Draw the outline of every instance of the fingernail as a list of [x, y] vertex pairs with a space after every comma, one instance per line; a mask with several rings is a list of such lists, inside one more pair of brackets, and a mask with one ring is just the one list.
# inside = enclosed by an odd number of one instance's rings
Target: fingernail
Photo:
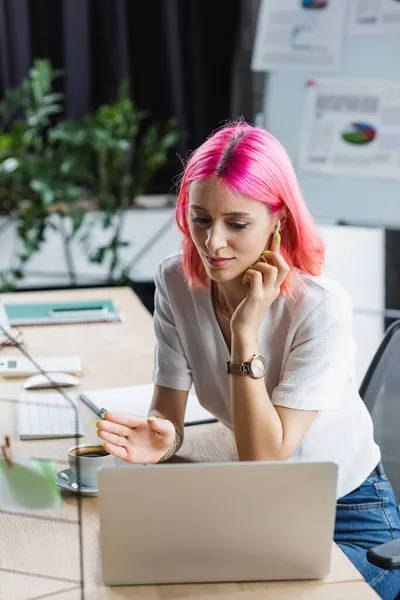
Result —
[[99, 421], [95, 421], [94, 424], [95, 427], [98, 428], [99, 428]]
[[107, 413], [105, 412], [104, 412], [100, 414], [101, 419], [105, 419], [105, 417]]
[[265, 250], [261, 253], [262, 255], [271, 253], [271, 251], [267, 250]]
[[155, 421], [156, 419], [156, 417], [152, 415], [151, 415], [147, 417], [147, 420], [150, 421]]
[[243, 284], [248, 283], [248, 278], [246, 278], [244, 277], [242, 281]]
[[104, 448], [105, 443], [108, 443], [106, 441], [102, 441], [101, 443], [101, 447], [102, 445]]
[[281, 240], [281, 237], [279, 231], [276, 231], [275, 234], [275, 239], [277, 244], [280, 244]]

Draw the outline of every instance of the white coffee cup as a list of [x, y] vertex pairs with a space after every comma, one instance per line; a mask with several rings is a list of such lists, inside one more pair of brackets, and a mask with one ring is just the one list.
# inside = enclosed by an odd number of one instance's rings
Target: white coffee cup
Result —
[[[71, 470], [77, 479], [77, 482], [86, 487], [98, 487], [98, 470], [106, 466], [114, 466], [115, 461], [114, 456], [107, 453], [101, 444], [79, 444], [68, 449], [68, 461]], [[78, 481], [78, 462], [79, 460], [80, 477], [80, 481]]]

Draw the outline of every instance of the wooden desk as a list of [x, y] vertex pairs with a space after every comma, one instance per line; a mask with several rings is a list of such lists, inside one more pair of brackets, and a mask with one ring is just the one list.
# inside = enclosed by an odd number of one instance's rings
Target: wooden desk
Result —
[[[154, 342], [151, 316], [144, 308], [136, 296], [127, 288], [46, 292], [28, 292], [7, 296], [7, 302], [66, 300], [81, 300], [87, 298], [112, 298], [125, 317], [124, 323], [27, 327], [23, 328], [24, 347], [35, 356], [80, 354], [85, 374], [81, 380], [81, 390], [146, 383], [151, 382]], [[78, 526], [69, 522], [77, 519], [77, 498], [67, 493], [64, 508], [57, 511], [42, 511], [48, 520], [38, 520], [23, 516], [0, 514], [0, 598], [6, 600], [25, 600], [29, 598], [40, 598], [57, 591], [67, 590], [53, 597], [63, 600], [80, 600], [80, 590], [71, 590], [79, 578]], [[266, 599], [285, 600], [289, 598], [302, 599], [366, 600], [378, 597], [337, 546], [333, 544], [332, 565], [329, 577], [321, 581], [172, 585], [106, 588], [102, 585], [99, 556], [99, 528], [97, 498], [85, 497], [83, 501], [83, 531], [85, 598], [92, 600], [120, 600], [138, 598], [145, 600], [184, 600], [192, 598], [204, 600], [231, 600], [237, 596], [244, 600]], [[188, 428], [184, 445], [179, 454], [180, 460], [198, 461], [229, 460], [236, 456], [231, 432], [219, 423]], [[0, 407], [0, 436], [10, 434], [15, 455], [55, 458], [60, 469], [65, 468], [67, 448], [74, 444], [74, 440], [18, 441], [15, 422], [15, 404], [1, 402]], [[5, 398], [17, 398], [22, 389], [21, 380], [0, 380], [0, 397]], [[85, 406], [80, 405], [87, 441], [98, 441], [93, 424], [97, 417]], [[0, 353], [18, 355], [18, 350], [6, 348]], [[43, 576], [65, 578], [65, 581], [44, 579]], [[22, 573], [37, 573], [43, 577], [33, 577]]]

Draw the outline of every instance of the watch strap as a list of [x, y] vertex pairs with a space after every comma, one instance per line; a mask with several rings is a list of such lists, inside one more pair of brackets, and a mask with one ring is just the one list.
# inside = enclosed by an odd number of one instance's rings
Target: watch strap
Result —
[[226, 370], [227, 374], [241, 375], [245, 375], [249, 374], [250, 370], [250, 368], [249, 361], [238, 363], [233, 363], [229, 360], [226, 364]]

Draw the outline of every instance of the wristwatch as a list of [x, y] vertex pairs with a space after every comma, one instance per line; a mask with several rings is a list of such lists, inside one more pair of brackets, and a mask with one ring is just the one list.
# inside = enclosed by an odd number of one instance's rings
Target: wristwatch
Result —
[[226, 364], [226, 374], [245, 375], [249, 375], [253, 378], [258, 379], [264, 377], [267, 367], [266, 361], [262, 356], [258, 354], [254, 354], [248, 359], [250, 360], [240, 363], [233, 363], [229, 361]]

